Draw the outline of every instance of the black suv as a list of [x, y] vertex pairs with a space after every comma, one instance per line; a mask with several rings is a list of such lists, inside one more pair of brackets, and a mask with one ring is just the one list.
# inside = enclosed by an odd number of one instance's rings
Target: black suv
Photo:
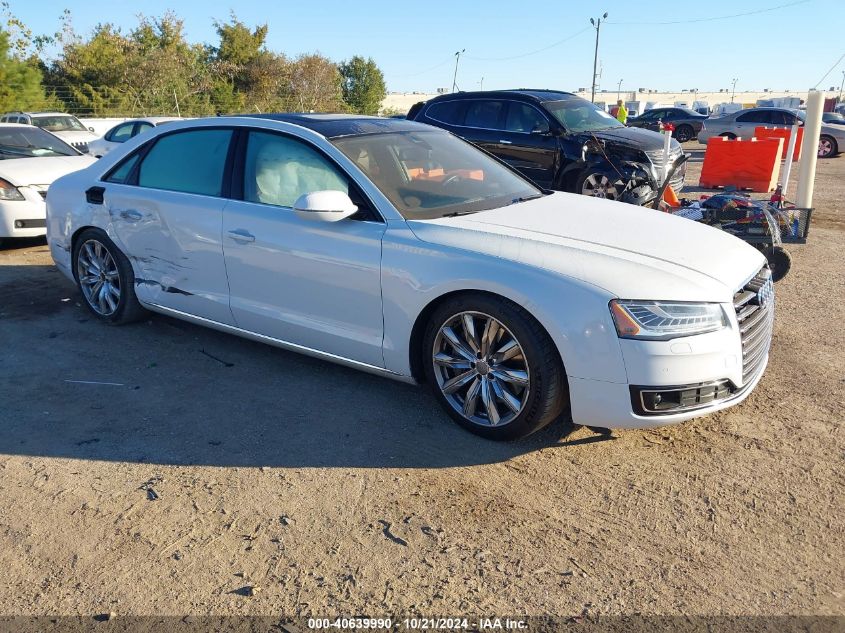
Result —
[[[625, 127], [610, 115], [593, 104], [570, 93], [546, 90], [506, 90], [502, 91], [466, 92], [443, 95], [412, 107], [407, 118], [448, 130], [496, 156], [544, 188], [579, 193], [637, 204], [645, 204], [654, 200], [661, 186], [659, 170], [662, 161], [664, 140], [660, 134], [649, 130]], [[669, 158], [670, 169], [677, 161], [678, 165], [670, 179], [670, 184], [676, 193], [683, 187], [685, 170], [680, 145], [672, 139]]]

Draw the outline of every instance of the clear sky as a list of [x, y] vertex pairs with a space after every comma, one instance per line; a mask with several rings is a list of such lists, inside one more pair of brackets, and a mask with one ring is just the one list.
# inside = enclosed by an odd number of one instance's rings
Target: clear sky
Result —
[[[623, 91], [641, 87], [662, 90], [729, 88], [732, 78], [737, 77], [737, 90], [805, 90], [814, 86], [845, 52], [845, 2], [835, 0], [731, 0], [634, 2], [630, 0], [604, 0], [587, 2], [527, 0], [430, 0], [426, 2], [369, 0], [261, 1], [204, 0], [200, 2], [98, 0], [9, 0], [11, 11], [37, 33], [55, 33], [63, 9], [70, 8], [75, 31], [87, 35], [98, 22], [111, 22], [129, 31], [137, 22], [137, 15], [157, 16], [172, 8], [184, 21], [189, 41], [215, 43], [214, 19], [226, 20], [233, 9], [246, 24], [269, 24], [268, 48], [292, 56], [316, 50], [337, 61], [359, 54], [373, 57], [385, 74], [389, 91], [431, 91], [452, 86], [456, 50], [466, 49], [460, 60], [457, 83], [462, 90], [484, 88], [542, 87], [570, 90], [590, 86], [595, 36], [588, 18], [610, 13], [600, 33], [601, 88], [615, 90], [621, 78]], [[843, 58], [818, 87], [840, 86], [845, 67]], [[752, 12], [758, 13], [725, 19], [714, 18]]]

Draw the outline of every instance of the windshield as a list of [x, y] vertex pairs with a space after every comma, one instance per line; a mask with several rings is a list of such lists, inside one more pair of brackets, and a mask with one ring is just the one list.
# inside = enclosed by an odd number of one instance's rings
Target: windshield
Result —
[[562, 124], [567, 131], [575, 133], [604, 130], [614, 128], [625, 127], [611, 115], [590, 102], [580, 98], [574, 97], [566, 100], [544, 102], [543, 106]]
[[333, 144], [359, 167], [406, 219], [428, 219], [479, 212], [542, 196], [542, 192], [520, 176], [468, 143], [448, 133], [440, 131], [422, 131], [365, 135], [332, 139]]
[[57, 156], [76, 156], [80, 153], [57, 137], [38, 128], [32, 127], [10, 127], [0, 126], [0, 159], [28, 157]]
[[55, 115], [53, 116], [46, 116], [32, 117], [33, 126], [34, 125], [51, 132], [72, 131], [88, 131], [86, 127], [75, 117], [68, 115]]

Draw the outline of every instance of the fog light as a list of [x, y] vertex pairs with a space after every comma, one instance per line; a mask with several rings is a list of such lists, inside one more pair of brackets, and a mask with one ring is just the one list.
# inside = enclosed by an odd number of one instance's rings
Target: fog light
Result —
[[24, 222], [21, 220], [15, 220], [14, 224], [15, 228], [24, 228]]
[[731, 396], [736, 389], [728, 379], [708, 383], [701, 383], [668, 387], [650, 387], [630, 386], [632, 404], [635, 413], [639, 415], [654, 415], [675, 413], [703, 407]]

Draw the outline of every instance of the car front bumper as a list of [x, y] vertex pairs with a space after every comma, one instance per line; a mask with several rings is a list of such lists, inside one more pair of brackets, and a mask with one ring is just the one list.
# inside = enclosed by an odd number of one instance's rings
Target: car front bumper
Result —
[[[762, 308], [764, 312], [752, 331], [747, 325], [751, 320], [739, 322], [732, 306], [727, 303], [724, 307], [730, 316], [728, 326], [716, 332], [664, 341], [619, 340], [627, 378], [627, 383], [606, 382], [569, 376], [569, 383], [572, 418], [576, 424], [609, 428], [647, 428], [677, 423], [727, 408], [741, 402], [749, 395], [761, 378], [767, 365], [773, 318], [773, 305]], [[737, 308], [741, 314], [744, 305]]]
[[43, 236], [46, 232], [46, 205], [40, 188], [26, 187], [20, 187], [19, 190], [25, 198], [24, 200], [6, 200], [0, 201], [0, 238], [23, 238]]

